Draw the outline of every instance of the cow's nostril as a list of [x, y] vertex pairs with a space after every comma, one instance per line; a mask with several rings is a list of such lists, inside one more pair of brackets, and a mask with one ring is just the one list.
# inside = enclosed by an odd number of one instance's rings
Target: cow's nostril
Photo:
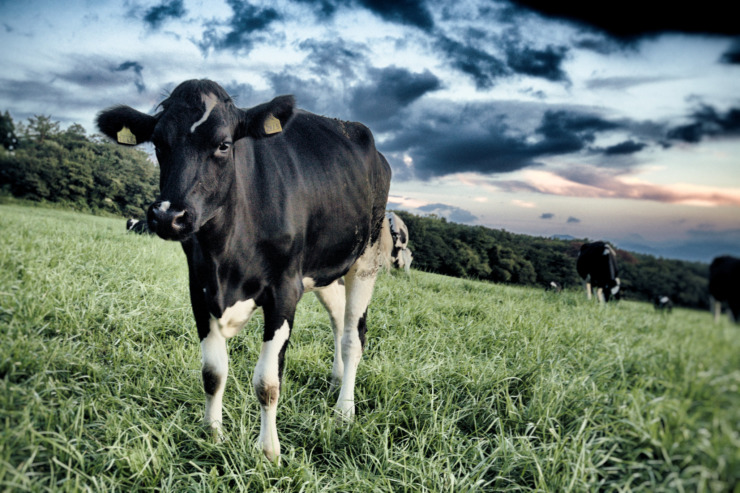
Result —
[[173, 221], [173, 225], [176, 227], [184, 227], [186, 224], [187, 220], [186, 215], [187, 215], [186, 211], [183, 211], [174, 216]]

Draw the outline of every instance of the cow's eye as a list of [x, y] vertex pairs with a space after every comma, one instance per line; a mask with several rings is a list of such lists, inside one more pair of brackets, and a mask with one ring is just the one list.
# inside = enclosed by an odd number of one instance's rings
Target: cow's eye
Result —
[[218, 151], [222, 153], [223, 153], [227, 152], [232, 144], [230, 143], [232, 142], [221, 142], [218, 147]]

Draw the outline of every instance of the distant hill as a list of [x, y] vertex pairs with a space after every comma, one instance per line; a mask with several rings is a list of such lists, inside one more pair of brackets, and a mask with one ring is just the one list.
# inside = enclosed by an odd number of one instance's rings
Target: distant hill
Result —
[[556, 234], [551, 236], [551, 239], [560, 240], [575, 240], [576, 238], [570, 235], [560, 235]]

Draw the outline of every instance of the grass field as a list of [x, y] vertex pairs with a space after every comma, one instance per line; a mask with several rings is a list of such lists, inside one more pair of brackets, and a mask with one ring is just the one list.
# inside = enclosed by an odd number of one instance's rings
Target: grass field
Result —
[[278, 417], [283, 453], [280, 466], [265, 462], [255, 445], [259, 430], [259, 407], [250, 382], [261, 342], [260, 316], [228, 344], [231, 364], [224, 405], [227, 442], [213, 445], [201, 425], [204, 401], [200, 375], [200, 348], [188, 301], [186, 265], [179, 245], [124, 233], [124, 221], [60, 211], [0, 205], [0, 491], [334, 491], [338, 492], [497, 491], [740, 491], [740, 329], [725, 320], [714, 326], [708, 313], [677, 309], [670, 315], [656, 314], [650, 305], [626, 301], [605, 307], [587, 302], [581, 292], [549, 293], [537, 290], [454, 279], [420, 272], [382, 274], [368, 316], [368, 345], [358, 373], [356, 422], [345, 427], [334, 420], [329, 385], [333, 342], [328, 319], [313, 294], [301, 300], [288, 354]]

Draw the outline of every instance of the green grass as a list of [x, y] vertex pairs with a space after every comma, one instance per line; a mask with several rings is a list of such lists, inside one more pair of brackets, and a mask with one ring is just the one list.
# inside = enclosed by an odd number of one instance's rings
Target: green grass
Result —
[[267, 463], [254, 445], [259, 432], [259, 408], [250, 382], [262, 338], [260, 316], [228, 344], [232, 364], [224, 402], [227, 442], [213, 445], [201, 425], [204, 401], [200, 377], [200, 349], [188, 301], [185, 259], [178, 244], [124, 233], [124, 221], [48, 209], [2, 205], [0, 215], [0, 491], [410, 491], [738, 491], [740, 479], [740, 329], [725, 320], [714, 326], [708, 313], [677, 309], [670, 315], [657, 314], [648, 304], [625, 302], [604, 307], [586, 301], [581, 292], [546, 293], [539, 290], [474, 282], [418, 272], [384, 274], [379, 278], [368, 318], [368, 345], [358, 373], [356, 421], [346, 427], [334, 421], [331, 410], [337, 394], [328, 394], [333, 342], [328, 318], [312, 294], [301, 300], [287, 360], [278, 418], [283, 454], [280, 466]]

